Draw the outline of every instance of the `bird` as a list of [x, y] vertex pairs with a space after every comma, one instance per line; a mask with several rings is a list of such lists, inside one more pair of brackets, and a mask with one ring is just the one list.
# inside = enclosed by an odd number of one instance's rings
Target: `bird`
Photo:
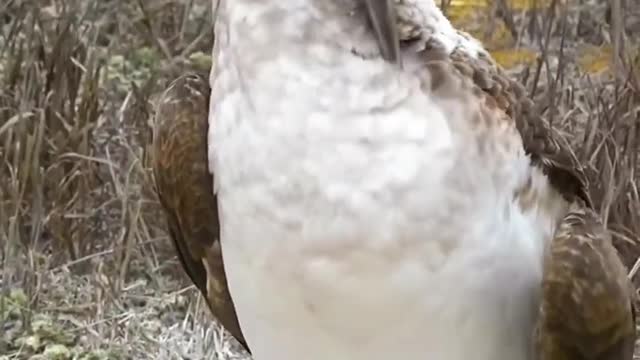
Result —
[[154, 136], [154, 174], [174, 244], [184, 269], [205, 297], [213, 314], [258, 359], [385, 359], [396, 356], [406, 359], [463, 359], [471, 354], [478, 359], [631, 359], [635, 337], [633, 293], [624, 268], [592, 203], [585, 173], [569, 147], [544, 120], [521, 84], [509, 78], [477, 40], [454, 28], [430, 0], [262, 0], [221, 0], [216, 6], [214, 61], [207, 90], [206, 77], [185, 76], [172, 84], [158, 107]]

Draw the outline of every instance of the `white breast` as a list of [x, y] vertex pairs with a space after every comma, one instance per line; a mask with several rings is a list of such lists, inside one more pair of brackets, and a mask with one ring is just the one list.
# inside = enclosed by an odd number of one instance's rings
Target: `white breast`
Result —
[[[351, 54], [317, 44], [310, 48], [335, 61], [297, 61], [295, 56], [270, 56], [246, 71], [237, 67], [245, 61], [223, 42], [217, 50], [218, 66], [212, 77], [210, 158], [216, 181], [220, 213], [222, 246], [229, 285], [243, 331], [256, 360], [374, 360], [378, 359], [501, 360], [528, 360], [530, 336], [540, 277], [543, 246], [550, 229], [539, 229], [531, 214], [525, 214], [512, 202], [515, 190], [530, 176], [529, 163], [521, 149], [505, 153], [477, 151], [483, 139], [469, 127], [465, 105], [434, 99], [421, 90], [416, 75], [394, 69], [380, 61], [365, 61]], [[497, 144], [515, 138], [515, 133], [483, 134]]]

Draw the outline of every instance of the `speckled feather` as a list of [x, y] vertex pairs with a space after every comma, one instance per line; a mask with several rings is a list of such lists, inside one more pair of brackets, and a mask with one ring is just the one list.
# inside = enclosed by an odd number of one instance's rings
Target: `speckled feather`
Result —
[[569, 146], [549, 125], [541, 115], [521, 84], [507, 76], [505, 72], [487, 55], [481, 54], [478, 59], [473, 59], [461, 52], [457, 51], [451, 54], [450, 58], [454, 65], [463, 75], [473, 79], [475, 84], [495, 101], [495, 105], [514, 121], [522, 138], [524, 151], [531, 156], [532, 161], [535, 166], [540, 166], [551, 182], [568, 201], [580, 199], [590, 206], [593, 204], [589, 194], [589, 185], [582, 166]]
[[[551, 242], [545, 265], [542, 305], [538, 320], [538, 334], [536, 338], [540, 359], [553, 360], [575, 359], [570, 352], [577, 348], [598, 349], [604, 354], [628, 354], [629, 341], [633, 342], [633, 336], [628, 330], [633, 322], [631, 308], [620, 308], [610, 330], [595, 334], [584, 329], [596, 329], [607, 321], [600, 316], [588, 316], [609, 303], [630, 304], [631, 294], [623, 291], [597, 298], [588, 296], [590, 288], [586, 288], [585, 296], [567, 300], [563, 293], [550, 291], [554, 284], [563, 284], [566, 289], [585, 288], [574, 281], [579, 273], [581, 284], [598, 282], [622, 287], [627, 281], [624, 269], [602, 226], [593, 219], [593, 213], [588, 208], [590, 201], [586, 179], [573, 153], [540, 116], [521, 85], [507, 77], [478, 42], [462, 32], [443, 31], [443, 16], [423, 9], [433, 4], [428, 0], [396, 0], [400, 10], [400, 28], [405, 50], [420, 52], [419, 76], [423, 76], [422, 87], [442, 101], [471, 101], [482, 106], [469, 120], [477, 124], [477, 132], [487, 127], [495, 128], [500, 123], [515, 127], [520, 135], [524, 151], [530, 156], [533, 166], [540, 168], [556, 191], [568, 202], [583, 204], [585, 208], [572, 206], [573, 214], [559, 220], [557, 234]], [[211, 187], [212, 179], [206, 175], [206, 141], [205, 132], [206, 102], [197, 100], [202, 109], [194, 110], [193, 103], [180, 98], [192, 96], [188, 85], [182, 90], [175, 90], [176, 84], [183, 87], [186, 82], [177, 82], [168, 93], [175, 101], [166, 101], [160, 106], [157, 139], [171, 145], [155, 146], [156, 157], [166, 160], [156, 162], [156, 179], [163, 204], [168, 213], [172, 235], [184, 266], [194, 282], [206, 294], [206, 278], [211, 277], [224, 287], [218, 287], [218, 296], [226, 306], [214, 306], [211, 296], [209, 302], [213, 312], [236, 338], [243, 339], [230, 300], [219, 250], [208, 259], [213, 265], [208, 273], [198, 260], [203, 258], [203, 250], [215, 243], [211, 234], [217, 234], [217, 210], [196, 202], [208, 199], [208, 206], [217, 204], [214, 195], [203, 196]], [[568, 305], [579, 311], [571, 318], [577, 321], [573, 332], [550, 329], [558, 317], [548, 309], [567, 309]], [[545, 206], [532, 183], [528, 183], [515, 195], [522, 207]], [[584, 273], [584, 262], [557, 255], [568, 249], [584, 253], [586, 259], [599, 259], [600, 271]], [[203, 236], [188, 236], [189, 230], [185, 233], [179, 214], [191, 214], [193, 230], [211, 225], [211, 218], [215, 216], [216, 224]], [[375, 55], [375, 51], [365, 46], [364, 50], [355, 48], [354, 53], [366, 54], [365, 59]], [[590, 253], [575, 245], [593, 243]], [[182, 118], [179, 107], [189, 109]], [[177, 177], [183, 171], [190, 176]], [[199, 84], [196, 88], [203, 89], [206, 84]], [[550, 199], [548, 207], [556, 207]], [[576, 222], [576, 215], [585, 221]], [[587, 356], [583, 359], [602, 359]], [[199, 83], [202, 78], [192, 78]], [[189, 258], [184, 254], [196, 254]], [[566, 347], [557, 347], [560, 342]]]
[[538, 360], [592, 360], [632, 359], [636, 336], [635, 321], [634, 294], [632, 285], [627, 278], [627, 271], [621, 262], [608, 234], [595, 212], [577, 201], [572, 207], [560, 225], [545, 259], [543, 278], [543, 293], [535, 340]]

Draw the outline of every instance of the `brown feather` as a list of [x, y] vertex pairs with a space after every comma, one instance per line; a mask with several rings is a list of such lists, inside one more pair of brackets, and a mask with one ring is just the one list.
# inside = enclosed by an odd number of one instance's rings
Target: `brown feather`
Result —
[[153, 150], [153, 167], [157, 192], [167, 217], [168, 227], [180, 261], [185, 271], [204, 297], [212, 313], [225, 328], [248, 350], [248, 347], [241, 332], [227, 285], [219, 239], [219, 222], [216, 196], [213, 192], [213, 177], [208, 170], [207, 152], [208, 108], [210, 90], [207, 77], [197, 74], [189, 74], [176, 79], [162, 96], [156, 113]]
[[535, 340], [539, 359], [552, 360], [597, 360], [632, 359], [635, 340], [635, 314], [632, 285], [627, 276], [627, 272], [611, 242], [611, 238], [593, 210], [576, 203], [560, 224], [545, 260], [543, 279], [543, 293]]
[[451, 56], [451, 60], [458, 69], [463, 66], [466, 68], [464, 75], [470, 77], [481, 90], [494, 99], [498, 107], [514, 120], [522, 139], [525, 152], [530, 155], [533, 164], [542, 168], [552, 185], [570, 202], [580, 198], [589, 206], [593, 205], [588, 189], [588, 183], [583, 168], [568, 144], [557, 134], [539, 113], [533, 102], [528, 96], [522, 84], [512, 79], [491, 59], [485, 56], [481, 56], [474, 60], [460, 51], [455, 51]]

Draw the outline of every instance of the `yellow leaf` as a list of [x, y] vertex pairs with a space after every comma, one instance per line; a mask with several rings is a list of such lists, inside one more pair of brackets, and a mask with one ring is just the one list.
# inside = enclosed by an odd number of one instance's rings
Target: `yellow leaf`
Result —
[[[451, 0], [446, 10], [448, 18], [453, 22], [468, 20], [475, 15], [482, 19], [487, 19], [487, 13], [493, 6], [495, 0]], [[543, 9], [549, 7], [552, 0], [505, 0], [510, 10], [515, 11], [521, 11], [534, 9]], [[442, 4], [438, 1], [436, 1], [439, 7]], [[560, 1], [561, 4], [566, 1]], [[574, 0], [565, 0], [568, 1], [576, 1]]]
[[[477, 15], [485, 15], [489, 8], [489, 3], [484, 0], [452, 0], [446, 10], [447, 17], [455, 26], [459, 26], [463, 24], [472, 22]], [[440, 2], [436, 3], [440, 6]], [[486, 16], [481, 17], [485, 18]]]
[[490, 52], [495, 61], [499, 63], [503, 67], [507, 69], [512, 68], [518, 65], [526, 65], [535, 62], [537, 57], [536, 52], [528, 49], [521, 48], [519, 49], [509, 49], [492, 51]]
[[589, 46], [585, 45], [579, 50], [578, 63], [579, 67], [584, 71], [590, 74], [597, 74], [608, 70], [610, 66], [612, 58], [612, 49], [610, 45], [600, 46]]
[[515, 41], [511, 34], [511, 33], [503, 22], [494, 22], [492, 29], [488, 23], [483, 29], [478, 29], [469, 31], [470, 34], [482, 42], [484, 47], [489, 51], [501, 49], [507, 49], [512, 47]]
[[507, 47], [510, 47], [514, 41], [504, 22], [493, 17], [487, 16], [490, 9], [489, 4], [484, 0], [455, 0], [448, 9], [447, 16], [451, 22], [455, 27], [467, 32], [482, 42], [485, 47], [490, 50]]
[[542, 9], [547, 7], [551, 5], [551, 0], [507, 0], [507, 3], [512, 11], [520, 11], [534, 9]]

